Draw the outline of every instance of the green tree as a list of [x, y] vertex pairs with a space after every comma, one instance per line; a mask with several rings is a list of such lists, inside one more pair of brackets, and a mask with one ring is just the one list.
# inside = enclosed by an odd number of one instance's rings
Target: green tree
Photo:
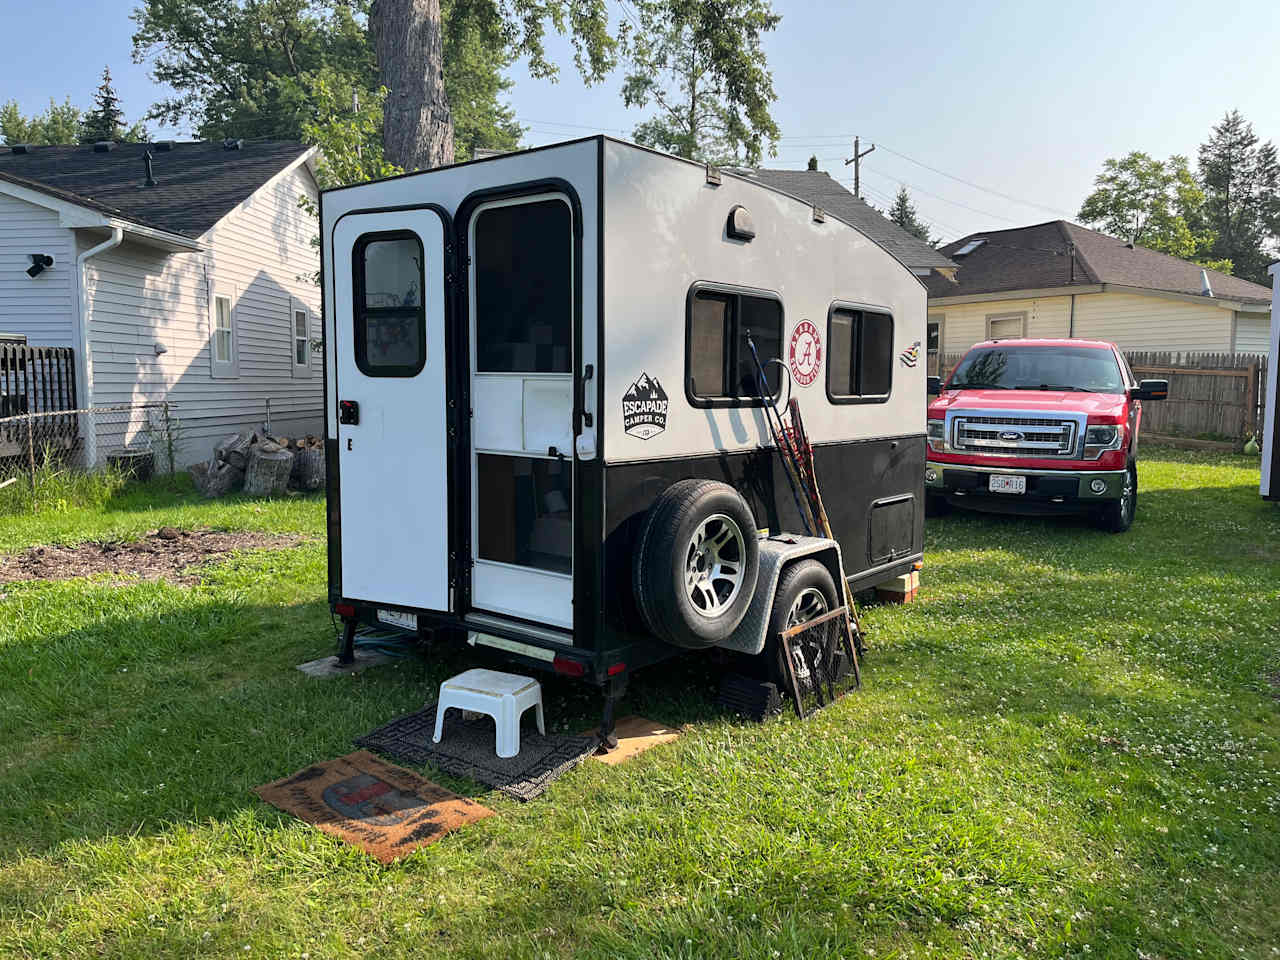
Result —
[[1174, 155], [1166, 163], [1140, 151], [1134, 151], [1119, 159], [1108, 158], [1094, 182], [1095, 189], [1084, 201], [1078, 215], [1082, 221], [1127, 241], [1185, 259], [1193, 259], [1209, 250], [1214, 238], [1212, 232], [1204, 228], [1201, 212], [1205, 199], [1191, 172], [1186, 157]]
[[1199, 147], [1199, 180], [1204, 193], [1202, 216], [1205, 227], [1215, 235], [1210, 248], [1213, 256], [1231, 260], [1238, 275], [1255, 282], [1270, 285], [1266, 266], [1275, 259], [1280, 236], [1280, 163], [1274, 142], [1260, 143], [1251, 125], [1234, 109], [1214, 126], [1208, 140]]
[[89, 144], [101, 141], [113, 141], [125, 139], [126, 132], [123, 126], [124, 115], [120, 105], [118, 96], [112, 84], [109, 67], [104, 67], [102, 80], [93, 97], [93, 107], [83, 116], [79, 136], [79, 143]]
[[28, 117], [23, 115], [16, 101], [10, 101], [0, 107], [0, 136], [6, 144], [23, 143], [35, 145], [56, 145], [73, 144], [77, 142], [81, 120], [81, 111], [73, 105], [68, 96], [61, 105], [51, 98], [46, 112]]
[[909, 193], [905, 185], [901, 185], [895, 197], [893, 205], [889, 208], [887, 215], [890, 220], [912, 235], [929, 245], [933, 245], [935, 241], [931, 238], [928, 225], [919, 218]]
[[769, 0], [636, 0], [636, 17], [623, 25], [629, 61], [621, 93], [626, 106], [644, 109], [654, 105], [655, 114], [634, 128], [635, 141], [688, 158], [712, 162], [758, 165], [766, 146], [775, 151], [780, 131], [769, 110], [776, 98], [762, 46], [763, 35], [774, 30], [782, 18], [772, 11]]

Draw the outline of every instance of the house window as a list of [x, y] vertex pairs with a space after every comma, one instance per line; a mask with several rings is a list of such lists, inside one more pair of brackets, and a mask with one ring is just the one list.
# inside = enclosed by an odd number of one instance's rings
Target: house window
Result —
[[237, 340], [235, 319], [236, 311], [235, 303], [236, 299], [234, 287], [216, 285], [213, 290], [212, 303], [210, 351], [211, 376], [215, 378], [235, 378], [238, 374]]
[[1002, 339], [1023, 337], [1025, 333], [1025, 313], [1002, 315], [991, 315], [987, 317], [987, 339]]
[[354, 299], [354, 353], [357, 366], [367, 377], [414, 377], [426, 364], [426, 321], [424, 301], [425, 280], [423, 247], [417, 235], [406, 230], [361, 235], [353, 247]]
[[927, 341], [926, 346], [927, 375], [939, 375], [942, 362], [942, 330], [944, 318], [942, 314], [930, 314], [927, 319], [926, 336]]
[[759, 373], [747, 339], [754, 343], [770, 392], [776, 396], [779, 390], [780, 374], [776, 361], [781, 355], [783, 321], [783, 306], [776, 296], [764, 292], [743, 290], [714, 284], [695, 284], [690, 290], [687, 302], [686, 393], [695, 406], [739, 406], [759, 403]]
[[830, 308], [828, 318], [827, 394], [832, 403], [884, 402], [891, 391], [894, 341], [893, 317], [888, 313], [837, 303]]
[[292, 372], [295, 377], [304, 377], [310, 375], [310, 315], [306, 305], [294, 298], [291, 302], [290, 323]]

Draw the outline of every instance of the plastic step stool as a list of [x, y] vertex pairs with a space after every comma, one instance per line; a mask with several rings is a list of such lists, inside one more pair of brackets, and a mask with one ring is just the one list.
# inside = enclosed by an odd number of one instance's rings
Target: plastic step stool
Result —
[[494, 718], [496, 730], [496, 755], [501, 758], [511, 758], [518, 755], [520, 748], [520, 719], [529, 706], [535, 707], [538, 732], [545, 736], [544, 716], [540, 683], [530, 677], [477, 668], [466, 671], [441, 683], [437, 705], [433, 743], [441, 742], [445, 712], [451, 708], [472, 711]]

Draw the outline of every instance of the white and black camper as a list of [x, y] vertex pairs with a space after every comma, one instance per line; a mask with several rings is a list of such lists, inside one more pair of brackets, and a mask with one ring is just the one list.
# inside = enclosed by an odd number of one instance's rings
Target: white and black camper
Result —
[[[726, 647], [751, 656], [767, 649], [772, 627], [833, 608], [841, 563], [854, 592], [910, 571], [922, 555], [926, 289], [906, 266], [854, 228], [805, 202], [740, 176], [599, 136], [324, 192], [321, 207], [326, 359], [330, 603], [346, 625], [346, 653], [358, 622], [381, 622], [463, 638], [529, 665], [587, 679], [604, 687], [607, 717], [630, 672], [689, 648]], [[773, 450], [760, 393], [799, 398], [835, 540], [803, 536], [799, 508]], [[768, 372], [764, 392], [747, 345], [748, 331]]]

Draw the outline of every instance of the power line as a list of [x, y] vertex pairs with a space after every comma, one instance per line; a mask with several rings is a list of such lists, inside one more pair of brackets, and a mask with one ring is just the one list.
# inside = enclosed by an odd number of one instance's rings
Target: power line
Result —
[[894, 181], [920, 193], [938, 200], [970, 211], [981, 215], [1001, 220], [1017, 225], [1022, 225], [1019, 221], [976, 208], [947, 198], [924, 189], [900, 179], [892, 177], [879, 171], [868, 168], [867, 172], [875, 174], [887, 180]]

